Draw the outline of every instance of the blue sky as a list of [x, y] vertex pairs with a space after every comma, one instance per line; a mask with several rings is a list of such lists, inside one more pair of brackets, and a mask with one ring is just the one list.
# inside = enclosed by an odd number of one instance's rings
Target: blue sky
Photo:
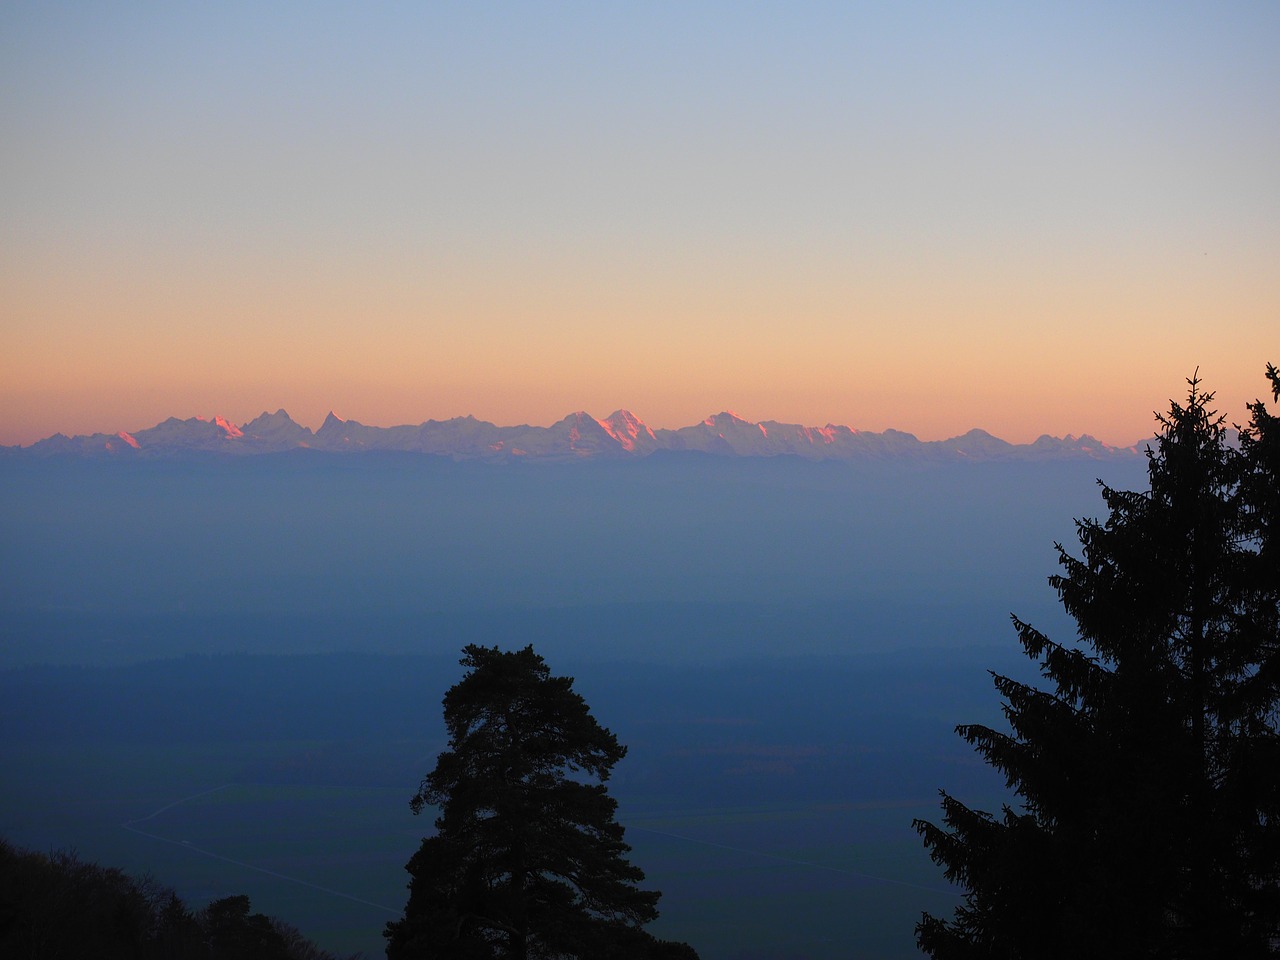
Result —
[[677, 426], [729, 407], [751, 418], [908, 429], [930, 439], [981, 426], [1010, 439], [1085, 431], [1122, 443], [1150, 433], [1150, 416], [1198, 365], [1229, 411], [1262, 391], [1261, 371], [1280, 325], [1280, 8], [1273, 4], [12, 4], [0, 11], [0, 253], [5, 352], [0, 360], [0, 443], [29, 442], [48, 433], [142, 428], [167, 415], [222, 414], [239, 421], [281, 406], [315, 426], [327, 410], [381, 425], [470, 413], [500, 422], [549, 422], [580, 407], [601, 416], [624, 405], [655, 426]]

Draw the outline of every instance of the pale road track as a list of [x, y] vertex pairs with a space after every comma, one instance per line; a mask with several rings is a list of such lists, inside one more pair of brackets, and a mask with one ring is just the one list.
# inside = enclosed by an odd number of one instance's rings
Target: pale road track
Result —
[[403, 911], [383, 904], [376, 903], [296, 877], [210, 851], [194, 845], [186, 841], [169, 838], [140, 829], [136, 825], [153, 819], [163, 813], [186, 802], [224, 790], [235, 785], [225, 784], [195, 793], [170, 802], [147, 815], [122, 823], [121, 828], [150, 839], [174, 845], [197, 854], [343, 899], [386, 912], [393, 916], [399, 916]]

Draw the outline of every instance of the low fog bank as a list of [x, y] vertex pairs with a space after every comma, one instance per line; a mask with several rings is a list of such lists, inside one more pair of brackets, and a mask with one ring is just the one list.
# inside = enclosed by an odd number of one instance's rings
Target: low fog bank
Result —
[[1058, 623], [1046, 577], [1055, 571], [1054, 541], [1074, 542], [1073, 518], [1101, 512], [1095, 476], [1126, 489], [1144, 485], [1142, 463], [816, 464], [790, 459], [734, 460], [694, 455], [651, 458], [640, 463], [491, 466], [412, 456], [339, 457], [297, 454], [239, 460], [133, 463], [62, 461], [0, 464], [0, 606], [4, 611], [3, 663], [125, 659], [232, 650], [285, 653], [332, 650], [449, 653], [465, 642], [534, 643], [551, 655], [661, 658], [811, 652], [1000, 642], [1009, 612]]
[[937, 787], [998, 810], [1004, 785], [952, 731], [956, 722], [1002, 723], [989, 668], [1028, 679], [1035, 667], [1019, 654], [1010, 611], [1070, 640], [1045, 578], [1056, 570], [1053, 541], [1074, 542], [1073, 518], [1101, 512], [1095, 475], [1126, 489], [1144, 483], [1141, 463], [862, 465], [672, 457], [625, 464], [493, 466], [408, 457], [287, 456], [235, 461], [121, 463], [0, 463], [0, 761], [6, 770], [0, 809], [9, 840], [32, 849], [76, 848], [83, 856], [163, 878], [193, 903], [246, 892], [257, 908], [297, 924], [326, 948], [380, 955], [382, 924], [404, 906], [405, 863], [431, 822], [408, 814], [408, 799], [444, 744], [439, 698], [458, 678], [463, 644], [534, 645], [630, 749], [611, 783], [637, 862], [664, 896], [659, 935], [694, 943], [704, 959], [914, 957], [912, 929], [922, 910], [945, 914], [956, 901], [911, 828], [912, 817], [937, 817]]
[[[631, 662], [676, 664], [934, 649], [957, 649], [1015, 642], [1007, 611], [985, 602], [899, 602], [836, 599], [831, 601], [759, 603], [645, 603], [553, 608], [482, 608], [445, 613], [428, 612], [387, 616], [376, 614], [167, 614], [15, 612], [0, 627], [0, 668], [36, 664], [106, 665], [194, 655], [256, 654], [287, 655], [356, 651], [453, 657], [468, 642], [514, 649], [530, 644], [546, 656], [591, 663]], [[1051, 632], [1072, 629], [1047, 597], [1019, 604], [1014, 612]]]
[[[124, 742], [154, 744], [179, 742], [426, 740], [445, 744], [439, 705], [444, 693], [461, 675], [458, 649], [446, 656], [368, 654], [270, 655], [195, 655], [117, 665], [33, 665], [0, 671], [0, 728], [10, 744]], [[1014, 643], [942, 652], [921, 650], [836, 657], [794, 656], [721, 663], [667, 664], [547, 657], [554, 672], [571, 676], [597, 716], [628, 741], [652, 741], [654, 728], [680, 728], [667, 747], [698, 737], [795, 741], [856, 738], [904, 746], [916, 740], [896, 723], [904, 718], [929, 719], [949, 743], [955, 715], [997, 723], [1000, 715], [987, 670], [1023, 677], [1031, 670]], [[364, 770], [329, 771], [329, 782], [364, 782]]]

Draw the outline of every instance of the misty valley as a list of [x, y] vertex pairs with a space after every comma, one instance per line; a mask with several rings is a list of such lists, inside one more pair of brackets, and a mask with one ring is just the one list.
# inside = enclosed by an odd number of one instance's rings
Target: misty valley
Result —
[[1280, 960], [1280, 357], [1280, 2], [1183, 3], [156, 3], [8, 0], [0, 15], [0, 960]]
[[999, 809], [1005, 785], [954, 733], [955, 724], [1001, 722], [988, 670], [1033, 680], [1008, 618], [1012, 612], [1066, 641], [1075, 635], [1044, 579], [1057, 569], [1053, 542], [1073, 542], [1073, 519], [1102, 513], [1095, 478], [1126, 490], [1145, 485], [1145, 460], [954, 463], [816, 463], [787, 458], [729, 460], [689, 452], [626, 462], [491, 465], [393, 453], [343, 457], [300, 451], [238, 460], [202, 458], [120, 463], [61, 459], [1, 462], [0, 808], [4, 839], [32, 850], [74, 849], [81, 856], [162, 879], [193, 904], [246, 892], [257, 910], [286, 919], [327, 950], [382, 955], [382, 927], [405, 909], [405, 863], [431, 828], [432, 811], [412, 816], [408, 799], [445, 744], [440, 697], [459, 677], [463, 645], [534, 646], [629, 750], [609, 782], [635, 863], [662, 894], [655, 934], [692, 944], [706, 960], [917, 956], [913, 928], [923, 912], [948, 914], [958, 901], [912, 829], [912, 818], [935, 816], [940, 786], [980, 809]]

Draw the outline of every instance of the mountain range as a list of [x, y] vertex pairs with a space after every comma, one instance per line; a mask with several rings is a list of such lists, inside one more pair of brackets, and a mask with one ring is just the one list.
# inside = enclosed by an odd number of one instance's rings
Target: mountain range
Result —
[[282, 409], [237, 426], [224, 418], [170, 418], [146, 430], [69, 437], [60, 433], [25, 447], [0, 448], [6, 456], [40, 457], [61, 456], [134, 458], [179, 456], [186, 454], [258, 454], [300, 449], [345, 453], [376, 451], [410, 452], [467, 460], [511, 461], [544, 460], [559, 461], [638, 458], [661, 452], [691, 452], [732, 457], [794, 456], [810, 460], [1026, 461], [1130, 458], [1142, 455], [1145, 444], [1123, 447], [1110, 446], [1088, 435], [1058, 438], [1046, 435], [1029, 444], [1011, 444], [978, 428], [947, 440], [921, 441], [912, 434], [891, 429], [875, 433], [832, 424], [810, 427], [773, 421], [751, 422], [727, 411], [680, 429], [652, 429], [626, 409], [599, 420], [579, 410], [548, 426], [499, 426], [470, 416], [384, 428], [341, 419], [331, 411], [317, 431], [299, 424]]

